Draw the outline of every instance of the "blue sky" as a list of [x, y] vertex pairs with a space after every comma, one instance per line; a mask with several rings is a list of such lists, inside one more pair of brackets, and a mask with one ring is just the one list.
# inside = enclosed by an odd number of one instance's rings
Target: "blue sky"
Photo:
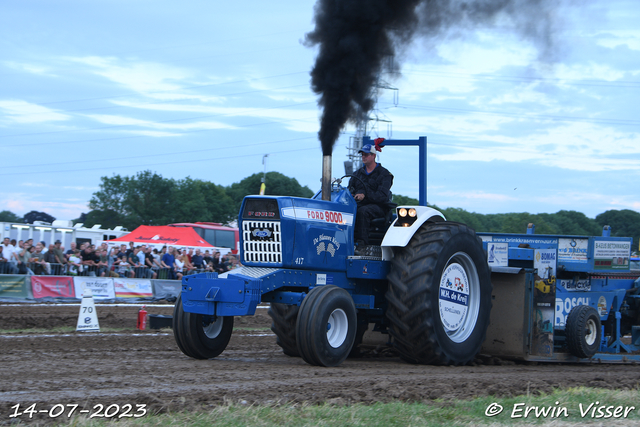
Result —
[[[101, 176], [132, 175], [147, 168], [171, 179], [195, 178], [227, 186], [263, 169], [262, 158], [267, 153], [267, 169], [285, 174], [316, 191], [320, 186], [322, 157], [317, 135], [320, 111], [309, 83], [316, 50], [302, 45], [305, 34], [313, 29], [314, 1], [171, 2], [162, 0], [36, 1], [3, 3], [0, 15], [0, 151], [2, 155], [0, 207], [21, 215], [33, 210], [44, 211], [60, 219], [78, 218], [99, 186]], [[441, 207], [455, 207], [481, 213], [580, 211], [591, 217], [610, 209], [640, 209], [638, 186], [640, 171], [640, 9], [635, 1], [592, 1], [582, 8], [561, 7], [557, 12], [561, 28], [553, 52], [555, 61], [549, 63], [535, 44], [509, 31], [509, 22], [436, 40], [415, 39], [401, 58], [402, 76], [382, 76], [396, 90], [380, 90], [371, 135], [406, 139], [428, 136], [428, 201]], [[392, 192], [418, 198], [416, 148], [386, 147], [380, 156], [381, 163], [396, 175]], [[333, 176], [341, 176], [353, 125], [346, 126], [334, 149]]]

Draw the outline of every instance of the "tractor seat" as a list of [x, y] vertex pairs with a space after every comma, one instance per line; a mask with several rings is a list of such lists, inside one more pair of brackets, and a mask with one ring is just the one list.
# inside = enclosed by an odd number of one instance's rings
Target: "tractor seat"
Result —
[[386, 213], [384, 217], [375, 218], [371, 221], [369, 233], [369, 244], [378, 246], [381, 244], [385, 234], [387, 230], [391, 224], [393, 220], [393, 214], [397, 206], [397, 203], [387, 202], [386, 207]]

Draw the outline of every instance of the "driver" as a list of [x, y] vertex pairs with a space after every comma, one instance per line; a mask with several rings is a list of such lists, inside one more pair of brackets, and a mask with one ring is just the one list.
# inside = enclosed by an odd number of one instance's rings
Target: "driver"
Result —
[[350, 179], [349, 186], [350, 191], [357, 203], [357, 209], [355, 227], [355, 238], [357, 249], [369, 244], [369, 238], [368, 233], [370, 226], [371, 220], [377, 218], [385, 216], [386, 205], [390, 200], [391, 195], [390, 191], [393, 181], [393, 175], [385, 168], [380, 164], [376, 162], [376, 150], [381, 151], [380, 148], [371, 144], [366, 144], [359, 151], [362, 156], [363, 167], [357, 170]]

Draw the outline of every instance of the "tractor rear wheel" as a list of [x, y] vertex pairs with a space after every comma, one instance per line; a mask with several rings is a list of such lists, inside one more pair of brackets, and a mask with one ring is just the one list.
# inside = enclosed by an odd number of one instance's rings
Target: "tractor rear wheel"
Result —
[[485, 338], [490, 318], [492, 288], [487, 260], [480, 240], [472, 229], [463, 224], [450, 222], [426, 223], [416, 233], [406, 247], [397, 250], [391, 263], [391, 268], [388, 276], [389, 288], [386, 295], [388, 303], [387, 317], [391, 324], [390, 332], [395, 347], [403, 359], [411, 363], [446, 365], [459, 365], [469, 363], [480, 350]]
[[185, 312], [182, 307], [181, 296], [179, 296], [174, 307], [173, 322], [173, 329], [175, 341], [182, 352], [188, 356], [197, 359], [208, 359], [216, 357], [224, 351], [229, 342], [232, 333], [234, 320], [233, 316], [210, 316]]
[[601, 322], [600, 317], [596, 309], [590, 306], [580, 305], [572, 308], [567, 318], [565, 328], [566, 342], [570, 353], [576, 357], [581, 358], [591, 358], [596, 354], [600, 345], [601, 337]]
[[345, 290], [333, 285], [325, 285], [313, 288], [302, 301], [299, 312], [296, 327], [296, 339], [298, 351], [304, 360], [311, 365], [332, 367], [341, 364], [347, 357], [351, 351], [356, 337], [357, 323], [357, 316], [354, 302], [350, 294]]
[[296, 323], [300, 306], [277, 303], [271, 303], [268, 313], [272, 319], [271, 330], [276, 334], [276, 342], [282, 349], [284, 354], [293, 357], [300, 357], [297, 347], [296, 340]]

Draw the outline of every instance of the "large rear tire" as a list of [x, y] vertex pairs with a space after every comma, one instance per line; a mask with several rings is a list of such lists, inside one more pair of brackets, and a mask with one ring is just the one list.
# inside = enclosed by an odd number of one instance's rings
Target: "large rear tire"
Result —
[[357, 317], [355, 304], [350, 294], [344, 289], [331, 285], [324, 285], [312, 289], [304, 299], [300, 307], [296, 327], [296, 337], [298, 352], [306, 362], [312, 365], [330, 367], [340, 365], [348, 356], [353, 346], [355, 340], [357, 327]]
[[591, 358], [596, 354], [599, 348], [601, 339], [601, 322], [600, 317], [596, 309], [590, 306], [582, 305], [572, 308], [567, 318], [565, 328], [566, 342], [570, 353], [579, 358]]
[[296, 336], [296, 324], [300, 306], [277, 303], [271, 303], [268, 313], [272, 319], [271, 330], [276, 334], [276, 342], [282, 349], [284, 354], [293, 357], [300, 357], [297, 347]]
[[395, 347], [403, 359], [411, 363], [446, 365], [452, 364], [457, 365], [465, 364], [473, 360], [483, 344], [490, 319], [492, 285], [488, 266], [481, 242], [472, 229], [463, 224], [448, 222], [426, 223], [412, 238], [407, 246], [397, 250], [391, 264], [387, 297], [388, 304], [387, 317], [391, 324], [390, 332]]
[[209, 316], [184, 312], [181, 300], [181, 296], [179, 296], [174, 307], [173, 320], [173, 329], [175, 341], [182, 352], [188, 356], [197, 359], [208, 359], [216, 357], [224, 351], [229, 342], [232, 333], [234, 320], [233, 316]]

